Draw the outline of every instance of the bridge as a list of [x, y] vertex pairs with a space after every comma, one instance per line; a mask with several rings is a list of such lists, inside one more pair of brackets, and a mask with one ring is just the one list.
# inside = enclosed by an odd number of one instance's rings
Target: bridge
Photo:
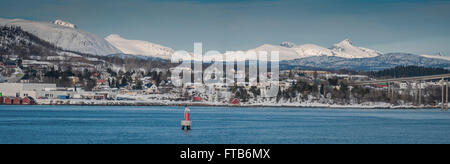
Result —
[[376, 84], [393, 82], [397, 82], [414, 81], [419, 81], [434, 80], [445, 79], [450, 78], [450, 74], [444, 74], [440, 75], [424, 76], [413, 77], [401, 78], [386, 79], [371, 81], [367, 81], [355, 82], [349, 84], [351, 85], [365, 85]]
[[442, 97], [441, 104], [441, 109], [447, 111], [448, 109], [448, 93], [449, 93], [448, 89], [449, 85], [448, 80], [444, 80], [450, 78], [450, 74], [442, 74], [440, 75], [423, 76], [413, 77], [400, 78], [386, 79], [381, 79], [370, 81], [365, 81], [355, 82], [349, 83], [349, 85], [354, 86], [368, 85], [372, 85], [384, 83], [387, 83], [388, 87], [388, 96], [390, 97], [391, 101], [392, 102], [394, 95], [394, 88], [393, 88], [391, 83], [398, 82], [416, 82], [417, 87], [418, 91], [416, 97], [418, 97], [418, 105], [422, 105], [422, 87], [418, 85], [424, 81], [431, 80], [442, 80], [440, 81], [441, 87], [441, 99]]

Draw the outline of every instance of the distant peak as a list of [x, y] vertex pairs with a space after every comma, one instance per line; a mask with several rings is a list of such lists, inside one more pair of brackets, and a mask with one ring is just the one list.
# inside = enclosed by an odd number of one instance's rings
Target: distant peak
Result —
[[350, 39], [346, 39], [344, 40], [337, 44], [340, 45], [353, 45], [352, 41]]
[[280, 46], [290, 48], [292, 48], [296, 46], [294, 43], [285, 41], [286, 42], [282, 42], [280, 45]]
[[52, 22], [53, 24], [62, 26], [72, 28], [76, 28], [76, 25], [68, 22], [63, 21], [63, 20], [58, 19]]

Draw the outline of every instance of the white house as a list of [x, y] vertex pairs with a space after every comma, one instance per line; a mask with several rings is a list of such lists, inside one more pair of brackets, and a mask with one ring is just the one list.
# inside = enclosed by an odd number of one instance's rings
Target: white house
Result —
[[407, 89], [408, 88], [408, 84], [406, 83], [401, 83], [399, 85], [401, 90], [402, 89]]
[[143, 92], [146, 94], [156, 94], [160, 93], [158, 87], [156, 85], [152, 85]]

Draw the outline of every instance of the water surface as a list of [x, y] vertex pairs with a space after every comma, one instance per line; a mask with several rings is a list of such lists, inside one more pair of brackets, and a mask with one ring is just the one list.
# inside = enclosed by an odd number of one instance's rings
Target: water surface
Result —
[[155, 106], [151, 107], [69, 106], [0, 106], [0, 143], [111, 143], [124, 144], [135, 143], [190, 144], [293, 144], [356, 143], [450, 143], [450, 113], [437, 110], [407, 110], [327, 109], [287, 108], [239, 108], [217, 107], [191, 107], [192, 131], [186, 132], [181, 130], [180, 121], [184, 116], [184, 107], [167, 107]]

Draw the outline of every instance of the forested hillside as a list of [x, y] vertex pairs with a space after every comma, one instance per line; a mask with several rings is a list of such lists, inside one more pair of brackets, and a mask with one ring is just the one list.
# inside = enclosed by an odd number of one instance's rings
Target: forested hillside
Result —
[[415, 66], [400, 66], [393, 68], [375, 72], [370, 72], [370, 75], [374, 77], [392, 77], [396, 78], [405, 77], [424, 76], [432, 75], [445, 74], [449, 74], [450, 72], [450, 71], [442, 68], [431, 68]]

